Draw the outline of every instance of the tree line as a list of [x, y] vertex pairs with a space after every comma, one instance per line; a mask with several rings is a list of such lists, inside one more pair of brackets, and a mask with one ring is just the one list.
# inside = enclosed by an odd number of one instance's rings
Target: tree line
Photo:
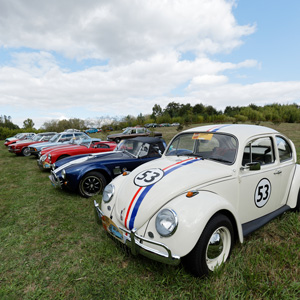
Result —
[[163, 109], [159, 104], [155, 104], [152, 109], [152, 113], [146, 115], [140, 114], [137, 116], [128, 115], [124, 117], [114, 117], [104, 116], [94, 119], [90, 119], [83, 120], [78, 118], [74, 118], [67, 120], [53, 120], [43, 123], [42, 127], [38, 130], [34, 129], [34, 124], [32, 120], [28, 118], [23, 123], [23, 129], [13, 123], [10, 116], [0, 116], [0, 139], [4, 139], [8, 136], [11, 136], [19, 132], [34, 132], [51, 131], [60, 132], [70, 128], [82, 130], [91, 127], [102, 128], [105, 130], [106, 126], [111, 126], [116, 130], [129, 126], [144, 125], [147, 123], [178, 123], [183, 124], [216, 123], [243, 123], [247, 122], [258, 123], [262, 121], [269, 121], [275, 124], [286, 123], [293, 123], [300, 122], [300, 107], [297, 103], [289, 104], [282, 104], [276, 103], [263, 106], [259, 106], [252, 104], [245, 106], [226, 106], [224, 111], [218, 110], [210, 105], [205, 105], [201, 103], [194, 105], [171, 102]]

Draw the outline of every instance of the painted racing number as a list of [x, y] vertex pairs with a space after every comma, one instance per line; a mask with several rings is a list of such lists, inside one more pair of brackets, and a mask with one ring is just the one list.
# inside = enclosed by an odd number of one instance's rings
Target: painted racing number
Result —
[[256, 206], [260, 208], [264, 206], [268, 201], [270, 197], [271, 191], [271, 184], [269, 180], [265, 178], [258, 183], [258, 184], [256, 188], [254, 199]]
[[134, 183], [138, 186], [143, 187], [151, 185], [159, 181], [164, 175], [164, 174], [163, 170], [159, 169], [151, 169], [143, 171], [137, 175], [134, 179]]

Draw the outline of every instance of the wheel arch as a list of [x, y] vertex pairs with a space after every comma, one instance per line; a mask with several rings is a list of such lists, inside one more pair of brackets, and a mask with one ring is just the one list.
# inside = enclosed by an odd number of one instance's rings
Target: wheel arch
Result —
[[[173, 199], [160, 209], [167, 208], [174, 210], [178, 217], [178, 226], [176, 232], [170, 238], [164, 238], [161, 242], [165, 243], [175, 254], [181, 257], [186, 256], [195, 246], [203, 232], [206, 226], [213, 217], [218, 214], [223, 214], [229, 219], [232, 225], [234, 234], [234, 241], [243, 242], [243, 236], [242, 227], [238, 217], [238, 215], [233, 205], [229, 201], [218, 195], [209, 191], [200, 191], [199, 194], [192, 198], [188, 199], [185, 194]], [[150, 221], [147, 231], [156, 231], [155, 224], [156, 214]]]
[[91, 172], [97, 172], [104, 176], [105, 179], [108, 184], [112, 179], [112, 175], [111, 177], [109, 170], [106, 168], [102, 168], [96, 167], [98, 168], [90, 167], [89, 168], [85, 168], [81, 169], [80, 173], [79, 173], [77, 178], [78, 184], [78, 188], [80, 182], [84, 176]]

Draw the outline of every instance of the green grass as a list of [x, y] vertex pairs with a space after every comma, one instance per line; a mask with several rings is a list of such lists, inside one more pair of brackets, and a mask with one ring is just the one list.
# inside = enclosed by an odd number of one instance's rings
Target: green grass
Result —
[[[20, 157], [8, 152], [1, 141], [0, 153], [0, 299], [233, 299], [300, 299], [300, 215], [292, 212], [286, 213], [245, 239], [244, 244], [235, 246], [230, 260], [209, 278], [201, 279], [192, 277], [182, 266], [174, 267], [163, 265], [149, 260], [143, 257], [134, 257], [116, 244], [95, 221], [92, 200], [82, 198], [76, 194], [68, 193], [53, 188], [46, 172], [40, 172], [33, 157]], [[300, 124], [281, 124], [274, 127], [292, 139], [300, 154]], [[167, 142], [176, 134], [176, 128], [155, 129], [162, 132]], [[104, 134], [95, 134], [100, 137], [105, 139]]]

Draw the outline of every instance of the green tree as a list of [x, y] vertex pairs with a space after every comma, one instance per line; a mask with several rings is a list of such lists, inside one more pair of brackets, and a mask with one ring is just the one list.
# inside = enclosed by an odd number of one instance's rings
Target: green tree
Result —
[[162, 115], [162, 108], [159, 106], [161, 105], [155, 104], [153, 108], [152, 109], [151, 119], [152, 117], [155, 121], [157, 118], [158, 117]]
[[29, 118], [23, 121], [23, 128], [26, 129], [32, 129], [34, 126], [33, 120]]

